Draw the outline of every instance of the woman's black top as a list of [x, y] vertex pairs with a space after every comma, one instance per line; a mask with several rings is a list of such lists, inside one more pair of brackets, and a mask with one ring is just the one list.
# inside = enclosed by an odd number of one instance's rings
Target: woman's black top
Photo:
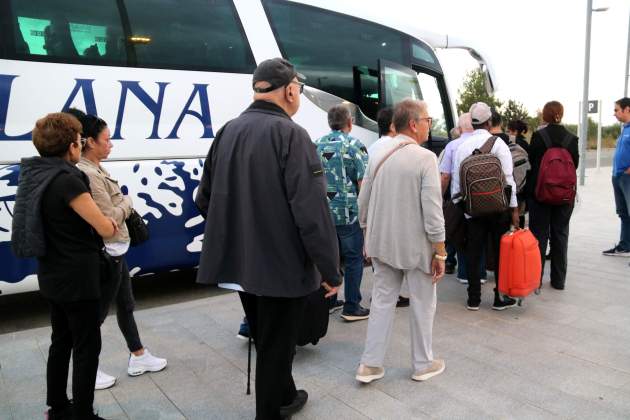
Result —
[[[536, 130], [532, 136], [528, 153], [531, 170], [529, 171], [525, 188], [527, 192], [528, 197], [534, 198], [537, 180], [541, 162], [547, 148], [539, 130]], [[550, 124], [542, 129], [547, 131], [551, 139], [552, 147], [561, 147], [563, 140], [570, 134], [571, 139], [567, 148], [571, 156], [576, 169], [578, 168], [579, 160], [578, 137], [569, 132], [565, 127], [559, 124]]]
[[69, 203], [81, 194], [90, 192], [88, 179], [78, 168], [75, 173], [61, 173], [51, 182], [42, 197], [42, 215], [46, 245], [46, 255], [39, 258], [38, 279], [41, 292], [46, 298], [57, 301], [76, 301], [100, 298], [100, 250], [102, 246], [102, 240], [95, 230], [70, 207]]

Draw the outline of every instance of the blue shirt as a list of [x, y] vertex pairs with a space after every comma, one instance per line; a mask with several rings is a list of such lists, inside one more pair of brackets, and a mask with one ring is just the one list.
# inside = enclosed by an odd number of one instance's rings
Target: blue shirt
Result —
[[613, 175], [618, 176], [624, 173], [630, 166], [630, 121], [623, 126], [622, 131], [617, 141], [615, 153], [613, 161]]
[[367, 149], [360, 141], [341, 131], [336, 130], [315, 141], [321, 160], [327, 180], [327, 195], [330, 211], [336, 225], [348, 225], [358, 222], [358, 182], [363, 179], [368, 161]]

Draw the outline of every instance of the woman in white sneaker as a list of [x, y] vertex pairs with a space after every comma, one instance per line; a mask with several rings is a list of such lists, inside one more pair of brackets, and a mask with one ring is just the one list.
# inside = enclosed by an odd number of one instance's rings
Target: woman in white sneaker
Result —
[[[99, 163], [108, 157], [113, 146], [111, 142], [110, 131], [105, 121], [93, 115], [87, 115], [78, 110], [73, 109], [68, 111], [77, 117], [82, 124], [85, 143], [80, 162], [76, 166], [89, 177], [91, 191], [95, 202], [104, 214], [115, 219], [120, 228], [116, 235], [104, 241], [106, 251], [112, 258], [116, 265], [115, 270], [119, 277], [113, 280], [108, 296], [103, 297], [103, 310], [101, 322], [106, 318], [111, 301], [116, 300], [118, 325], [126, 341], [130, 354], [127, 373], [131, 376], [137, 376], [147, 372], [156, 372], [166, 368], [167, 359], [155, 357], [142, 345], [133, 313], [134, 301], [129, 271], [124, 257], [130, 245], [129, 235], [125, 222], [132, 209], [132, 202], [129, 196], [123, 194], [118, 184]], [[98, 369], [95, 389], [105, 389], [115, 385], [116, 378]]]

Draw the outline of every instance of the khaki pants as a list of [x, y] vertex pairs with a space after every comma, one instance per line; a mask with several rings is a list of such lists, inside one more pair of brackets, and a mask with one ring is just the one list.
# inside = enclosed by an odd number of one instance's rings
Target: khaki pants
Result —
[[429, 367], [433, 360], [432, 347], [432, 331], [436, 305], [436, 287], [432, 282], [432, 276], [416, 269], [412, 270], [400, 270], [387, 265], [373, 258], [374, 274], [374, 280], [365, 349], [360, 362], [371, 367], [383, 367], [384, 358], [390, 340], [395, 312], [395, 307], [404, 279], [408, 283], [410, 303], [409, 313], [410, 321], [412, 363], [414, 371], [424, 370]]

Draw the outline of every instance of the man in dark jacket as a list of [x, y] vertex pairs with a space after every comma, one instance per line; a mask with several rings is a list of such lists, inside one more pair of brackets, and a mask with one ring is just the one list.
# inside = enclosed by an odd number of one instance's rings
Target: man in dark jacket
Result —
[[261, 62], [253, 75], [254, 102], [237, 118], [229, 122], [218, 132], [205, 162], [203, 174], [195, 201], [207, 222], [197, 278], [197, 282], [238, 290], [257, 350], [256, 377], [256, 419], [286, 418], [303, 407], [308, 397], [304, 390], [296, 391], [291, 372], [297, 334], [304, 310], [307, 296], [322, 286], [327, 290], [327, 297], [336, 293], [341, 281], [338, 267], [339, 255], [335, 229], [328, 208], [326, 196], [326, 183], [320, 159], [307, 132], [289, 118], [298, 111], [303, 86], [292, 64], [283, 59], [277, 58]]

